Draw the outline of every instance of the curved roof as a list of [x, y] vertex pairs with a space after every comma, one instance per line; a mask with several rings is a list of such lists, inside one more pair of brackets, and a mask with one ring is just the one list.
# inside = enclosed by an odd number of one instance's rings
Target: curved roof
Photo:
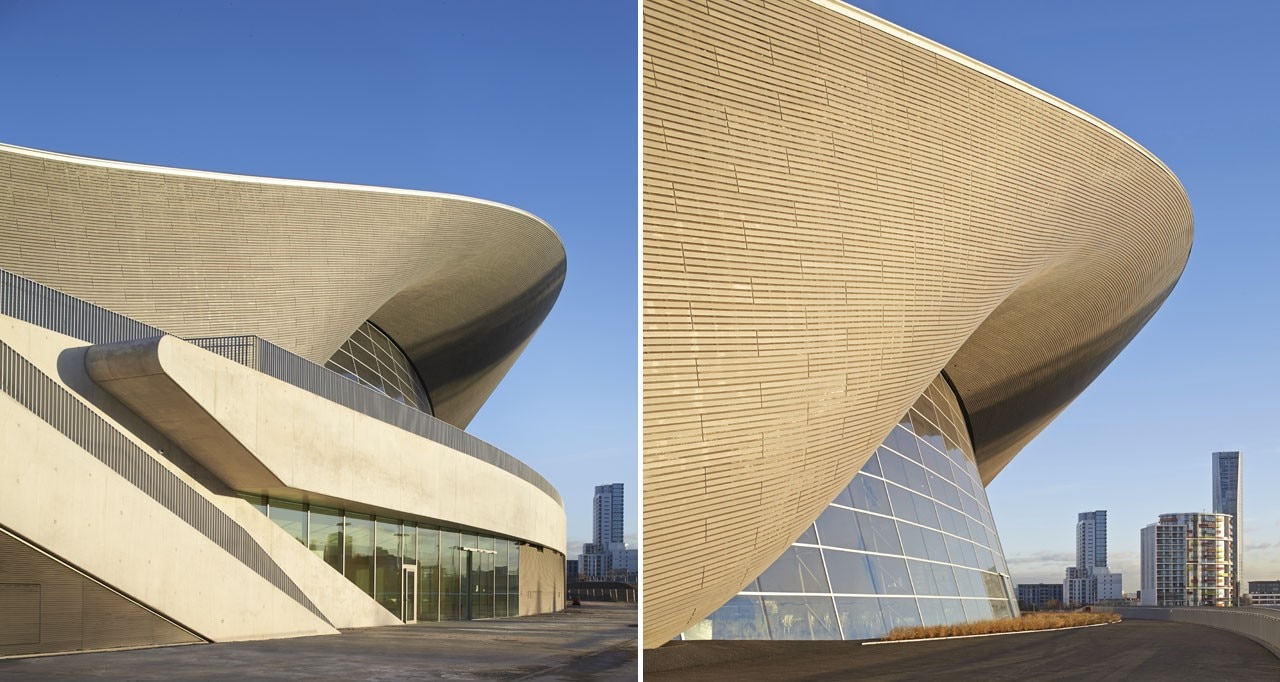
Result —
[[84, 158], [0, 144], [0, 267], [182, 337], [253, 334], [322, 365], [361, 323], [371, 319], [408, 353], [430, 394], [436, 417], [465, 428], [545, 318], [563, 285], [566, 263], [562, 242], [546, 223], [519, 209], [479, 199], [421, 191], [213, 173]]
[[750, 16], [719, 6], [693, 8], [678, 0], [647, 0], [645, 16], [644, 399], [645, 646], [658, 646], [724, 603], [771, 563], [846, 485], [930, 381], [945, 370], [966, 409], [981, 473], [988, 482], [1121, 351], [1171, 292], [1189, 256], [1193, 221], [1185, 192], [1167, 168], [1133, 141], [1091, 116], [1019, 81], [861, 11], [827, 0], [781, 0]]

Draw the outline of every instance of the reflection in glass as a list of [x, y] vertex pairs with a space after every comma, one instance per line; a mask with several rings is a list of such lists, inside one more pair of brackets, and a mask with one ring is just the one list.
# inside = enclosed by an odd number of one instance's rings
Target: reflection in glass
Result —
[[737, 595], [714, 613], [708, 627], [704, 627], [692, 638], [713, 639], [769, 639], [769, 630], [766, 621], [762, 597], [755, 595], [749, 596]]
[[879, 449], [803, 535], [738, 596], [686, 633], [689, 638], [866, 639], [884, 635], [891, 628], [905, 625], [958, 623], [1018, 613], [1009, 593], [1007, 571], [957, 400], [942, 375], [938, 377], [892, 431]]
[[[398, 618], [416, 615], [403, 603], [408, 590], [410, 599], [417, 598], [417, 619], [423, 621], [520, 616], [519, 542], [482, 534], [445, 531], [406, 521], [275, 499], [248, 493], [238, 494], [261, 512]], [[416, 566], [416, 590], [409, 590], [403, 582], [406, 567]], [[821, 556], [807, 558], [821, 568]]]
[[454, 531], [440, 531], [440, 620], [461, 620], [465, 618], [465, 606], [461, 570], [466, 568], [465, 558], [459, 544], [459, 533]]
[[345, 537], [344, 576], [369, 595], [374, 597], [373, 580], [373, 520], [370, 515], [347, 513], [345, 519]]
[[418, 565], [419, 599], [418, 620], [423, 621], [440, 621], [440, 586], [439, 531], [433, 528], [418, 527]]
[[828, 592], [828, 586], [820, 549], [811, 547], [792, 546], [759, 577], [760, 590], [764, 592], [792, 592], [797, 593]]
[[519, 543], [511, 542], [510, 549], [508, 567], [509, 583], [509, 611], [512, 616], [520, 615], [520, 597], [519, 582], [520, 564]]
[[280, 500], [270, 499], [268, 507], [268, 517], [305, 547], [308, 543], [307, 520], [307, 513], [303, 504]]
[[326, 368], [380, 392], [391, 398], [425, 412], [432, 413], [425, 388], [411, 362], [381, 330], [370, 322], [364, 322], [325, 364]]
[[883, 615], [879, 606], [879, 600], [873, 597], [836, 597], [835, 603], [839, 616], [839, 620], [845, 639], [850, 640], [870, 639], [879, 637], [889, 630], [885, 625]]
[[310, 550], [339, 572], [343, 572], [343, 529], [341, 513], [337, 510], [314, 506], [309, 509], [309, 521], [310, 525], [308, 546]]
[[494, 617], [505, 617], [509, 615], [507, 602], [508, 586], [508, 541], [503, 539], [497, 539], [495, 545], [496, 552], [494, 570], [495, 581], [494, 594]]
[[838, 639], [839, 635], [832, 600], [828, 597], [798, 597], [764, 596], [763, 605], [772, 640], [786, 640]]
[[374, 572], [375, 600], [394, 615], [401, 616], [401, 573], [402, 569], [401, 548], [402, 537], [399, 523], [382, 518], [377, 518], [375, 524]]

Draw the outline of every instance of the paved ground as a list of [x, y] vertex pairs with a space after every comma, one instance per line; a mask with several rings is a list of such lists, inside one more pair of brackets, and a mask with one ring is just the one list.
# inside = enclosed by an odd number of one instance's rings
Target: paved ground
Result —
[[422, 624], [346, 631], [342, 635], [81, 654], [36, 658], [0, 660], [0, 680], [299, 680], [533, 680], [558, 681], [637, 680], [637, 612], [634, 605], [587, 602], [582, 607], [551, 615], [486, 621]]
[[1230, 680], [1237, 682], [1280, 680], [1280, 661], [1268, 649], [1243, 636], [1199, 625], [1131, 620], [1111, 625], [1068, 630], [974, 638], [865, 646], [854, 642], [676, 642], [644, 653], [645, 682], [696, 680], [702, 682], [758, 680], [830, 680], [834, 679], [984, 681], [1009, 680], [1152, 680]]

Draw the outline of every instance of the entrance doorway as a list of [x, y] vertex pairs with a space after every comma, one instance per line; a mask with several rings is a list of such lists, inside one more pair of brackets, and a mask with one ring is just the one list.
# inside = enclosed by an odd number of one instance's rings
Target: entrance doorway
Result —
[[418, 599], [417, 565], [403, 565], [401, 573], [401, 619], [406, 623], [417, 623]]
[[463, 599], [462, 607], [464, 619], [469, 620], [494, 618], [494, 586], [496, 550], [462, 547], [466, 557], [462, 575]]

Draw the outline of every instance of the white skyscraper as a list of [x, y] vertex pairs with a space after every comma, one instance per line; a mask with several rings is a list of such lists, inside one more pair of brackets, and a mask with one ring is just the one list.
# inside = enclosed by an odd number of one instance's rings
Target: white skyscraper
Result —
[[593, 502], [593, 544], [602, 547], [610, 543], [624, 543], [624, 485], [620, 483], [596, 486]]
[[1067, 568], [1064, 583], [1064, 602], [1068, 604], [1088, 604], [1100, 601], [1118, 600], [1122, 598], [1122, 574], [1110, 572], [1107, 566], [1107, 512], [1102, 510], [1079, 513], [1076, 528], [1076, 565]]
[[595, 486], [593, 502], [593, 542], [584, 544], [583, 553], [579, 555], [579, 571], [582, 578], [588, 580], [615, 580], [634, 583], [638, 578], [638, 550], [627, 548], [624, 539], [624, 485], [620, 483]]
[[1092, 573], [1095, 567], [1107, 567], [1107, 512], [1103, 510], [1079, 513], [1076, 529], [1076, 567], [1088, 573]]
[[1241, 453], [1237, 451], [1213, 452], [1213, 512], [1221, 514], [1230, 514], [1233, 518], [1232, 554], [1231, 558], [1236, 579], [1234, 586], [1233, 605], [1239, 606], [1240, 590], [1244, 582], [1242, 558], [1243, 550], [1242, 536], [1243, 524], [1243, 486]]

